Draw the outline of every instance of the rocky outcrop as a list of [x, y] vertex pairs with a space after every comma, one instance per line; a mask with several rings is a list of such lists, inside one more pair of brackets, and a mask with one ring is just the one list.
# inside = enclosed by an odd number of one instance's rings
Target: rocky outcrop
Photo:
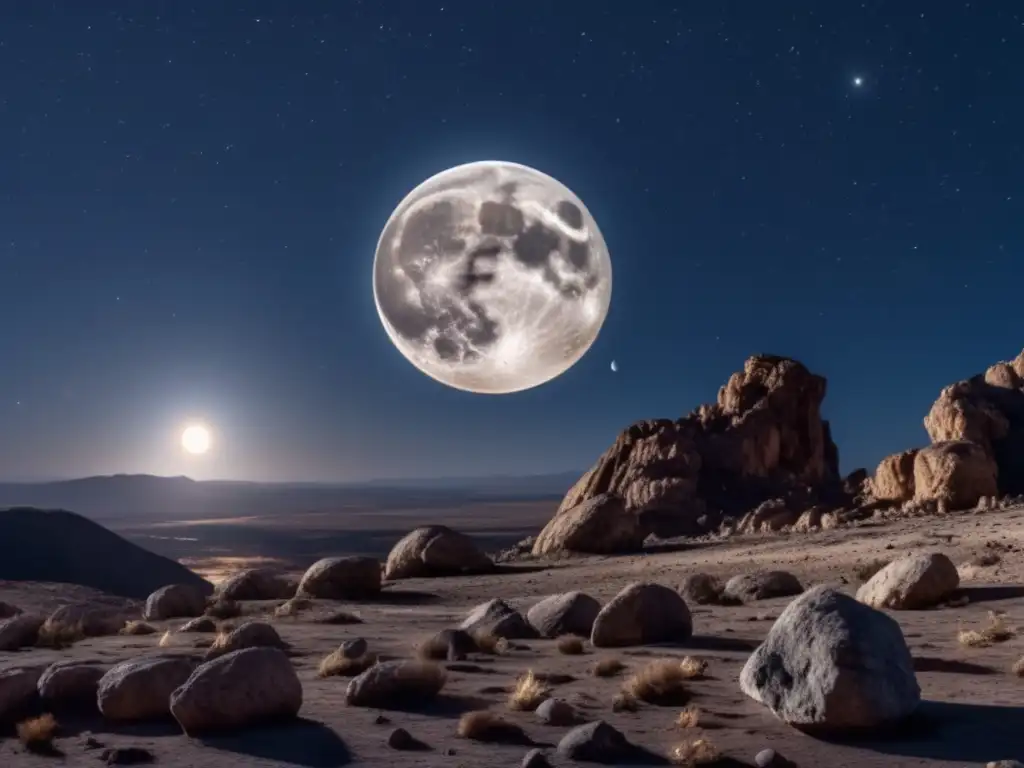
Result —
[[967, 440], [978, 444], [995, 461], [999, 494], [1005, 495], [1024, 494], [1024, 350], [1013, 361], [997, 363], [982, 374], [944, 388], [923, 421], [932, 443], [956, 440]]
[[882, 500], [889, 500], [897, 502], [904, 502], [913, 499], [915, 494], [914, 473], [914, 465], [918, 449], [912, 449], [885, 457], [879, 464], [871, 481], [871, 490], [875, 498]]
[[415, 529], [400, 540], [392, 549], [387, 558], [383, 576], [385, 580], [478, 573], [486, 572], [493, 569], [493, 563], [477, 546], [471, 537], [441, 525], [433, 525]]
[[[637, 517], [641, 538], [651, 533], [661, 536], [698, 534], [716, 528], [723, 515], [740, 515], [769, 499], [782, 499], [797, 514], [820, 499], [843, 494], [838, 468], [838, 452], [820, 412], [827, 382], [793, 359], [760, 354], [747, 360], [742, 371], [733, 374], [719, 392], [716, 404], [703, 405], [684, 418], [643, 421], [630, 426], [567, 494], [549, 527], [583, 503], [609, 493], [620, 499], [626, 512]], [[533, 553], [552, 551], [553, 544], [540, 545], [540, 537]]]
[[918, 501], [934, 500], [944, 502], [948, 509], [963, 509], [974, 507], [982, 497], [998, 495], [997, 480], [997, 467], [993, 458], [980, 444], [964, 440], [957, 440], [933, 444], [918, 451], [914, 463], [914, 498]]
[[570, 508], [561, 510], [542, 530], [535, 540], [532, 553], [537, 556], [558, 552], [606, 554], [639, 550], [643, 543], [644, 537], [639, 518], [635, 513], [626, 509], [621, 498], [616, 494], [604, 493], [585, 500]]
[[914, 711], [920, 700], [920, 690], [916, 680], [911, 654], [899, 626], [891, 617], [831, 588], [814, 587], [788, 605], [771, 629], [764, 643], [750, 656], [741, 673], [740, 682], [744, 694], [769, 708], [778, 718], [800, 729], [814, 731], [854, 731], [900, 722]]

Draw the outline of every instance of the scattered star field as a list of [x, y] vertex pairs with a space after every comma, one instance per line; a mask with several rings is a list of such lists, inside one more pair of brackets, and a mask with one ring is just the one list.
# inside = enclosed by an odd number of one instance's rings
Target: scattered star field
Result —
[[[1024, 268], [1024, 5], [980, 2], [722, 3], [537, 3], [530, 5], [425, 0], [142, 4], [118, 0], [97, 4], [57, 0], [0, 7], [0, 439], [0, 480], [131, 472], [246, 479], [321, 480], [540, 473], [584, 468], [634, 419], [680, 415], [708, 399], [749, 354], [764, 352], [794, 356], [830, 380], [825, 406], [845, 472], [926, 439], [920, 421], [943, 386], [1017, 354], [1024, 344], [1018, 308]], [[559, 178], [583, 199], [604, 232], [616, 275], [610, 315], [594, 347], [572, 370], [543, 387], [507, 397], [476, 396], [444, 388], [413, 370], [389, 344], [374, 311], [370, 274], [376, 240], [394, 205], [418, 182], [447, 167], [483, 158], [522, 162]], [[194, 419], [213, 425], [213, 450], [198, 459], [180, 451], [180, 428]]]

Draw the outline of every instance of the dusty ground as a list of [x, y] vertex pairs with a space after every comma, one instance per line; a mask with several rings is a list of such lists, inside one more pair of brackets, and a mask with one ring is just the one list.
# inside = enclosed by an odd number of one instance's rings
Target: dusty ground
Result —
[[[990, 610], [1005, 611], [1009, 627], [1024, 626], [1024, 508], [982, 514], [910, 521], [799, 536], [757, 537], [639, 556], [566, 560], [540, 571], [525, 563], [493, 576], [401, 582], [373, 602], [345, 605], [365, 619], [361, 626], [327, 626], [299, 620], [273, 620], [284, 638], [295, 646], [295, 662], [306, 691], [301, 723], [199, 742], [187, 740], [173, 724], [112, 728], [98, 720], [65, 723], [57, 743], [66, 765], [99, 765], [98, 751], [86, 749], [87, 731], [107, 746], [144, 745], [156, 755], [156, 765], [190, 767], [389, 765], [393, 768], [417, 766], [517, 766], [527, 747], [473, 743], [455, 736], [458, 715], [469, 709], [490, 708], [521, 724], [536, 742], [554, 745], [566, 729], [539, 725], [532, 714], [507, 712], [505, 702], [516, 677], [526, 671], [567, 673], [576, 679], [555, 687], [555, 695], [575, 703], [588, 719], [605, 719], [639, 743], [661, 754], [684, 739], [709, 738], [732, 758], [750, 766], [757, 751], [770, 746], [805, 767], [962, 766], [1012, 758], [1024, 760], [1024, 679], [1009, 674], [1012, 663], [1024, 655], [1024, 635], [988, 648], [962, 648], [957, 643], [957, 628], [981, 625]], [[395, 657], [410, 656], [417, 640], [456, 622], [473, 604], [498, 596], [524, 609], [542, 596], [578, 588], [606, 600], [631, 581], [642, 579], [676, 586], [687, 572], [701, 570], [727, 576], [758, 567], [786, 568], [807, 584], [828, 582], [857, 587], [856, 565], [920, 548], [939, 549], [961, 563], [995, 549], [1002, 557], [995, 566], [965, 569], [963, 587], [971, 602], [960, 608], [895, 613], [915, 656], [926, 701], [914, 723], [886, 740], [840, 744], [819, 741], [790, 729], [741, 693], [737, 681], [740, 668], [788, 600], [771, 600], [743, 607], [694, 607], [696, 637], [685, 646], [642, 647], [614, 653], [589, 649], [584, 656], [560, 656], [551, 640], [521, 642], [522, 648], [498, 657], [474, 656], [475, 671], [450, 671], [443, 699], [426, 711], [385, 713], [388, 723], [376, 723], [379, 712], [345, 706], [345, 678], [317, 678], [318, 661], [345, 639], [363, 635], [374, 650]], [[679, 710], [645, 705], [636, 713], [613, 713], [610, 705], [623, 680], [594, 678], [589, 671], [597, 658], [616, 655], [633, 670], [655, 658], [700, 654], [710, 662], [710, 679], [694, 682], [695, 703], [706, 715], [703, 727], [685, 731], [673, 724]], [[0, 665], [75, 657], [114, 661], [146, 654], [193, 651], [185, 634], [172, 649], [158, 649], [156, 636], [89, 639], [66, 651], [36, 650], [0, 655]], [[0, 598], [26, 608], [63, 601], [59, 587], [0, 584]], [[0, 765], [22, 768], [55, 764], [55, 758], [27, 754], [14, 738], [0, 739]], [[384, 745], [390, 730], [399, 725], [430, 746], [426, 752], [397, 752]], [[254, 604], [246, 608], [257, 613], [273, 606]]]

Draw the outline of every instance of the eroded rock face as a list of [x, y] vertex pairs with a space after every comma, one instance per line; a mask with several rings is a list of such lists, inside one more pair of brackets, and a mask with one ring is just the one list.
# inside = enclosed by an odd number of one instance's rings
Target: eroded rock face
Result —
[[979, 443], [963, 440], [937, 443], [926, 447], [917, 452], [914, 463], [914, 497], [916, 501], [943, 501], [949, 509], [967, 509], [975, 506], [982, 497], [995, 496], [998, 492], [996, 462]]
[[766, 500], [794, 496], [807, 507], [820, 492], [842, 493], [838, 467], [838, 452], [820, 410], [827, 383], [794, 359], [760, 354], [747, 360], [742, 371], [733, 374], [719, 392], [716, 403], [702, 406], [680, 420], [663, 419], [639, 422], [626, 429], [591, 469], [569, 491], [549, 527], [582, 503], [609, 493], [621, 498], [625, 510], [639, 517], [642, 535], [673, 536], [701, 533], [716, 528], [723, 514], [744, 514]]
[[914, 475], [914, 468], [915, 460], [918, 450], [913, 449], [885, 457], [879, 464], [871, 482], [871, 490], [876, 499], [905, 502], [913, 499], [915, 494]]
[[486, 572], [493, 568], [493, 563], [477, 546], [471, 537], [441, 525], [433, 525], [415, 529], [400, 540], [389, 553], [384, 570], [384, 579], [391, 580], [420, 577], [441, 576]]
[[912, 713], [920, 701], [920, 690], [914, 673], [912, 657], [898, 624], [891, 617], [823, 585], [809, 590], [786, 607], [763, 643], [748, 660], [739, 676], [743, 693], [769, 708], [780, 719], [800, 729], [838, 732], [871, 728], [898, 722]]
[[944, 388], [924, 420], [925, 427], [933, 443], [955, 440], [968, 440], [978, 444], [993, 458], [998, 470], [997, 482], [1000, 494], [1009, 495], [1024, 493], [1024, 350], [1014, 360], [996, 364], [983, 374]]

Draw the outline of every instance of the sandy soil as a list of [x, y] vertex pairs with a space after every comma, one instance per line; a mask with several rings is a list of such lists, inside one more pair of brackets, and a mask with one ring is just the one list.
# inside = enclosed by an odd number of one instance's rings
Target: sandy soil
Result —
[[[97, 719], [64, 722], [57, 743], [67, 765], [98, 765], [98, 751], [86, 748], [89, 734], [107, 746], [144, 746], [156, 754], [156, 765], [190, 767], [387, 765], [396, 768], [419, 766], [517, 766], [528, 747], [477, 743], [456, 737], [456, 724], [461, 712], [486, 707], [517, 721], [538, 744], [554, 745], [566, 729], [540, 725], [532, 713], [507, 712], [506, 700], [517, 676], [527, 671], [569, 674], [575, 679], [554, 687], [555, 694], [575, 704], [586, 719], [605, 719], [640, 744], [662, 754], [681, 741], [707, 737], [737, 764], [752, 765], [756, 752], [770, 746], [803, 767], [961, 766], [1024, 756], [1024, 681], [1008, 671], [1024, 653], [1024, 636], [987, 648], [962, 648], [957, 641], [957, 628], [981, 625], [990, 610], [1004, 611], [1010, 628], [1024, 623], [1024, 507], [996, 512], [910, 521], [797, 536], [749, 537], [638, 556], [567, 559], [541, 570], [527, 562], [489, 576], [401, 582], [388, 588], [378, 600], [344, 606], [364, 618], [360, 626], [328, 626], [299, 619], [273, 619], [283, 637], [295, 646], [294, 662], [304, 685], [305, 699], [300, 723], [201, 741], [187, 740], [173, 723], [115, 728]], [[960, 564], [987, 552], [998, 551], [1002, 560], [993, 566], [963, 568], [963, 589], [971, 600], [965, 607], [896, 613], [916, 659], [925, 701], [915, 721], [885, 739], [833, 744], [793, 731], [741, 693], [737, 681], [741, 666], [788, 601], [782, 598], [739, 607], [694, 607], [696, 636], [687, 645], [634, 648], [613, 654], [588, 648], [583, 656], [561, 656], [551, 640], [526, 641], [502, 656], [473, 656], [470, 665], [451, 672], [441, 700], [424, 711], [382, 713], [345, 706], [345, 678], [318, 678], [319, 660], [347, 638], [365, 636], [372, 649], [393, 657], [409, 657], [420, 639], [457, 622], [471, 605], [496, 596], [524, 609], [544, 595], [578, 589], [605, 600], [631, 581], [642, 579], [675, 586], [694, 569], [728, 576], [763, 566], [793, 571], [807, 585], [829, 581], [855, 590], [857, 565], [922, 548], [942, 550]], [[589, 673], [596, 659], [616, 655], [633, 670], [656, 658], [698, 655], [710, 661], [709, 679], [694, 682], [695, 703], [705, 714], [700, 728], [683, 730], [674, 724], [679, 709], [644, 705], [637, 713], [613, 713], [611, 704], [623, 678], [599, 679]], [[37, 649], [0, 655], [0, 665], [72, 658], [94, 658], [110, 662], [155, 653], [192, 653], [192, 636], [180, 635], [172, 648], [160, 649], [157, 636], [94, 638], [63, 651]], [[27, 608], [63, 602], [54, 586], [0, 584], [0, 598]], [[0, 739], [0, 765], [22, 768], [55, 764], [55, 758], [27, 754], [15, 738]], [[421, 752], [396, 751], [384, 745], [389, 732], [400, 725], [429, 747]], [[274, 606], [250, 603], [246, 611], [261, 614]]]

